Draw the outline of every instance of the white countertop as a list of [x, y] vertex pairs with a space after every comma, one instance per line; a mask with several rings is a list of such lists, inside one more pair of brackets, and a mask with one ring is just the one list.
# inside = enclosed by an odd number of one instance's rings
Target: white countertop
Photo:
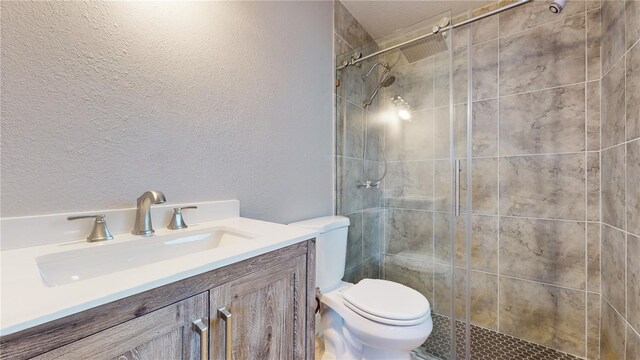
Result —
[[[77, 249], [101, 246], [111, 242], [91, 243], [82, 240], [71, 242], [29, 247], [0, 252], [1, 285], [0, 292], [0, 335], [4, 336], [19, 331], [161, 286], [297, 243], [314, 237], [318, 234], [312, 230], [238, 217], [228, 219], [205, 222], [191, 225], [182, 231], [196, 230], [208, 227], [222, 226], [239, 229], [258, 236], [254, 239], [237, 245], [221, 247], [150, 264], [55, 287], [48, 287], [42, 280], [36, 260], [38, 256]], [[128, 234], [114, 235], [117, 242], [136, 241], [141, 237]], [[166, 229], [156, 229], [156, 236], [171, 234], [176, 232]]]

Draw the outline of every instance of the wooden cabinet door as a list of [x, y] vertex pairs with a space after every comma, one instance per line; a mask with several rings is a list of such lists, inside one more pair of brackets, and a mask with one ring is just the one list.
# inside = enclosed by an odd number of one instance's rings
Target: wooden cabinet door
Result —
[[41, 360], [47, 359], [82, 360], [88, 359], [121, 360], [175, 360], [179, 359], [192, 360], [200, 359], [201, 338], [195, 329], [194, 321], [201, 319], [206, 326], [208, 318], [208, 292], [200, 294], [144, 315], [41, 355], [35, 358]]
[[[305, 359], [306, 279], [306, 257], [298, 257], [281, 264], [269, 267], [210, 290], [210, 356], [210, 360], [281, 359]], [[224, 306], [231, 314], [231, 334], [226, 334], [226, 323], [219, 315], [219, 310]], [[226, 336], [231, 336], [232, 359], [225, 358]]]

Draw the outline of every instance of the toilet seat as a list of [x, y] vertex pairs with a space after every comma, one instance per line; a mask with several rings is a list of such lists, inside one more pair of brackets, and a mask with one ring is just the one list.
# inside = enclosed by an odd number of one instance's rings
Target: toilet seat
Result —
[[422, 323], [430, 316], [430, 306], [428, 300], [421, 294], [415, 290], [401, 284], [385, 280], [373, 279], [363, 279], [359, 283], [352, 286], [342, 292], [342, 296], [344, 301], [344, 305], [358, 314], [368, 319], [384, 324], [399, 326], [410, 326]]

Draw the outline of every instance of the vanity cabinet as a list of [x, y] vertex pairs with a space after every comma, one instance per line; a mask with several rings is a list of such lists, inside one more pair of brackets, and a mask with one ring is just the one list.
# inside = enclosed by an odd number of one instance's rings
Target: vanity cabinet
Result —
[[[315, 299], [315, 240], [312, 239], [280, 249], [106, 304], [19, 332], [0, 337], [0, 359], [43, 359], [167, 360], [182, 359], [186, 360], [303, 359], [314, 359]], [[201, 349], [209, 352], [203, 358]]]
[[206, 322], [208, 318], [208, 294], [205, 292], [103, 331], [87, 337], [34, 358], [38, 360], [95, 359], [112, 359], [123, 360], [200, 359], [201, 340], [208, 341], [196, 332], [194, 323], [198, 320]]
[[210, 359], [303, 359], [305, 355], [304, 341], [305, 309], [305, 259], [300, 257], [261, 272], [254, 273], [212, 289], [210, 293], [211, 338]]

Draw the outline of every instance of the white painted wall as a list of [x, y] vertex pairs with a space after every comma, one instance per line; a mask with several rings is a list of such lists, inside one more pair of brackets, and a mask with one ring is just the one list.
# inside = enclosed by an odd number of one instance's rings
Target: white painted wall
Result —
[[332, 2], [1, 2], [1, 116], [1, 208], [3, 217], [127, 207], [133, 206], [138, 195], [149, 189], [164, 191], [169, 203], [178, 203], [239, 198], [242, 216], [281, 222], [290, 221], [332, 213], [332, 25]]

